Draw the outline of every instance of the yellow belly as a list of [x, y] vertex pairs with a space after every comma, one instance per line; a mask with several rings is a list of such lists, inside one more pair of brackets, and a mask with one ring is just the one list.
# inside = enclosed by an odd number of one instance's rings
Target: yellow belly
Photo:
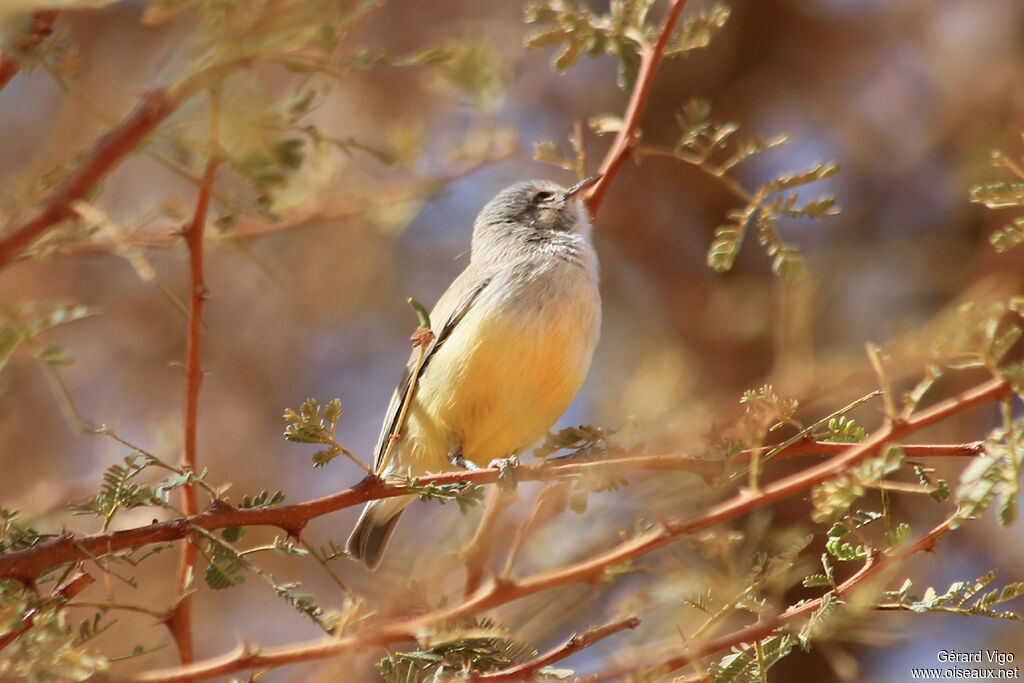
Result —
[[412, 474], [451, 468], [448, 458], [452, 450], [460, 449], [464, 458], [480, 466], [521, 451], [539, 439], [568, 407], [586, 376], [596, 341], [600, 314], [593, 286], [581, 281], [579, 288], [541, 306], [505, 315], [487, 315], [488, 306], [473, 307], [431, 360], [419, 381], [398, 448], [398, 466]]

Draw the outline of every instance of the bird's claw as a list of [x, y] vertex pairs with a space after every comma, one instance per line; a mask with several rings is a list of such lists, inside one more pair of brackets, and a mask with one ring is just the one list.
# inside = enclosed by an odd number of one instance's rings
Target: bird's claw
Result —
[[493, 460], [489, 463], [488, 468], [497, 468], [499, 471], [497, 482], [499, 489], [503, 492], [509, 494], [515, 493], [518, 483], [518, 478], [516, 471], [520, 464], [518, 455], [514, 454], [506, 458], [500, 458]]
[[461, 451], [461, 449], [450, 453], [448, 457], [451, 464], [459, 468], [471, 471], [481, 469], [480, 467], [471, 461], [466, 460]]

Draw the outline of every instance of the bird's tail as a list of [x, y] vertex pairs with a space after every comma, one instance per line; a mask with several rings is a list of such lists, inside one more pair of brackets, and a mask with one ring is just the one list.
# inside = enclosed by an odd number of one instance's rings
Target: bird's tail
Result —
[[401, 496], [371, 502], [366, 505], [352, 532], [347, 541], [346, 548], [350, 556], [361, 561], [369, 570], [374, 570], [380, 565], [385, 549], [405, 507], [413, 500], [414, 496]]

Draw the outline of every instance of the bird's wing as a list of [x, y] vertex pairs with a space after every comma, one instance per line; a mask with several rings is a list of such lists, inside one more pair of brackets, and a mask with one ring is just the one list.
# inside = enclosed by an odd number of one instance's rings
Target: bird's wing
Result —
[[[430, 318], [435, 337], [427, 349], [420, 371], [421, 376], [434, 356], [468, 312], [481, 294], [493, 280], [493, 274], [485, 274], [471, 263], [453, 282], [439, 300], [430, 314]], [[388, 407], [375, 451], [374, 471], [379, 468], [389, 439], [395, 428], [420, 352], [414, 348], [401, 378]], [[437, 325], [440, 320], [444, 321], [440, 329]]]

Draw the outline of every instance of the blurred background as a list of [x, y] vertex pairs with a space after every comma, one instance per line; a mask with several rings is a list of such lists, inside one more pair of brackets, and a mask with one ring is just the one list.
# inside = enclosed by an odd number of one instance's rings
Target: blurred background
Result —
[[[876, 388], [864, 343], [882, 344], [898, 388], [915, 381], [927, 359], [923, 350], [949, 307], [968, 299], [989, 300], [1022, 293], [1024, 249], [996, 255], [986, 238], [1011, 218], [969, 203], [968, 187], [1003, 175], [989, 165], [991, 149], [1024, 155], [1024, 5], [1016, 0], [764, 0], [734, 4], [731, 20], [708, 49], [662, 64], [642, 126], [645, 143], [673, 145], [679, 135], [675, 114], [692, 95], [708, 98], [717, 120], [738, 122], [746, 135], [792, 134], [791, 144], [762, 154], [736, 172], [747, 187], [821, 161], [839, 161], [841, 174], [803, 192], [835, 194], [843, 212], [823, 222], [783, 221], [778, 231], [805, 250], [810, 275], [793, 286], [780, 282], [751, 234], [731, 272], [717, 275], [705, 263], [712, 232], [740, 202], [698, 169], [656, 157], [625, 165], [595, 220], [605, 309], [602, 337], [587, 383], [560, 426], [587, 423], [621, 429], [621, 441], [649, 452], [702, 453], [740, 413], [739, 394], [766, 382], [802, 403], [797, 416], [808, 423]], [[246, 216], [211, 227], [198, 457], [213, 484], [230, 483], [229, 497], [283, 488], [291, 503], [336, 491], [359, 480], [361, 472], [342, 458], [313, 470], [310, 448], [284, 442], [282, 412], [309, 397], [340, 397], [345, 410], [336, 437], [368, 461], [385, 407], [405, 361], [416, 319], [405, 302], [410, 295], [429, 305], [466, 264], [473, 216], [499, 189], [520, 179], [545, 176], [569, 185], [573, 174], [531, 159], [535, 140], [553, 139], [567, 155], [574, 122], [624, 111], [627, 94], [615, 86], [615, 61], [587, 58], [563, 77], [551, 72], [551, 51], [524, 49], [523, 4], [438, 0], [430, 3], [389, 3], [362, 23], [343, 45], [399, 53], [460, 45], [455, 64], [359, 71], [319, 85], [311, 118], [322, 135], [341, 141], [325, 151], [307, 148], [305, 163], [262, 207], [283, 217], [281, 225]], [[176, 148], [175, 141], [205, 136], [206, 112], [196, 104], [171, 119], [154, 155], [131, 156], [105, 183], [94, 203], [115, 227], [99, 235], [122, 246], [105, 250], [66, 225], [39, 249], [42, 257], [16, 263], [0, 273], [0, 300], [7, 309], [58, 301], [82, 303], [99, 314], [45, 336], [75, 360], [59, 372], [81, 416], [173, 462], [181, 451], [186, 254], [172, 233], [192, 210], [196, 189], [174, 169], [200, 169], [203, 159]], [[69, 162], [148, 90], [180, 76], [198, 28], [190, 11], [143, 24], [144, 2], [115, 2], [94, 10], [67, 10], [57, 18], [55, 40], [68, 45], [47, 65], [18, 75], [0, 94], [0, 220], [11, 227], [47, 191], [38, 179]], [[42, 528], [96, 530], [94, 520], [72, 516], [63, 503], [91, 495], [103, 471], [130, 451], [111, 439], [80, 434], [66, 420], [47, 374], [28, 352], [17, 352], [0, 374], [0, 500]], [[909, 666], [934, 666], [937, 651], [997, 648], [1024, 656], [1019, 624], [952, 616], [885, 614], [773, 669], [777, 681], [909, 680]], [[631, 530], [635, 513], [688, 513], [728, 492], [697, 489], [698, 479], [683, 475], [639, 478], [621, 493], [593, 495], [587, 516], [565, 513], [542, 532], [521, 570], [557, 564], [614, 541], [608, 518]], [[471, 534], [479, 514], [423, 502], [402, 522], [383, 569], [371, 577], [356, 563], [337, 562], [339, 576], [355, 590], [409, 597], [429, 586], [460, 585], [452, 555]], [[240, 640], [270, 645], [315, 638], [319, 630], [252, 577], [243, 586], [218, 593], [201, 586], [196, 606], [198, 657], [222, 654]], [[908, 569], [918, 588], [978, 577], [995, 566], [1005, 582], [1024, 578], [1020, 526], [1001, 530], [988, 518], [945, 541], [938, 557], [917, 558]], [[541, 649], [635, 600], [640, 578], [610, 586], [576, 587], [502, 610]], [[224, 95], [223, 144], [243, 158], [254, 113], [288, 93], [302, 75], [269, 63], [232, 78]], [[622, 635], [565, 663], [583, 672], [597, 670], [622, 644], [669, 645], [696, 615], [669, 599], [636, 634]], [[91, 591], [162, 609], [174, 596], [175, 551], [139, 571], [143, 591], [100, 581]], [[811, 529], [805, 501], [795, 499], [735, 524], [753, 540], [782, 528]], [[267, 559], [267, 567], [331, 604], [342, 596], [314, 564]], [[127, 628], [149, 648], [168, 640], [151, 618], [122, 614], [102, 645], [113, 656]], [[937, 442], [982, 439], [995, 416], [978, 410], [920, 437]], [[651, 562], [683, 568], [678, 591], [696, 590], [708, 571], [686, 548], [669, 548]], [[256, 202], [236, 168], [220, 175], [214, 217], [230, 214], [230, 202]], [[313, 542], [344, 541], [358, 512], [349, 509], [317, 520], [308, 529]], [[331, 665], [325, 680], [347, 670], [369, 680], [379, 651]], [[921, 532], [938, 519], [936, 505], [900, 499]], [[176, 662], [172, 646], [124, 665], [126, 670]], [[277, 671], [266, 680], [306, 680], [324, 666], [312, 664]], [[525, 486], [503, 529], [511, 533], [536, 490]], [[595, 171], [610, 139], [586, 136], [590, 172]], [[855, 414], [869, 428], [879, 423], [880, 407], [872, 403]], [[154, 512], [119, 516], [117, 526], [148, 524]], [[772, 478], [807, 464], [788, 461], [771, 465]], [[962, 463], [942, 463], [938, 472], [955, 481]], [[712, 4], [691, 0], [687, 14]], [[274, 534], [252, 531], [253, 543]]]

